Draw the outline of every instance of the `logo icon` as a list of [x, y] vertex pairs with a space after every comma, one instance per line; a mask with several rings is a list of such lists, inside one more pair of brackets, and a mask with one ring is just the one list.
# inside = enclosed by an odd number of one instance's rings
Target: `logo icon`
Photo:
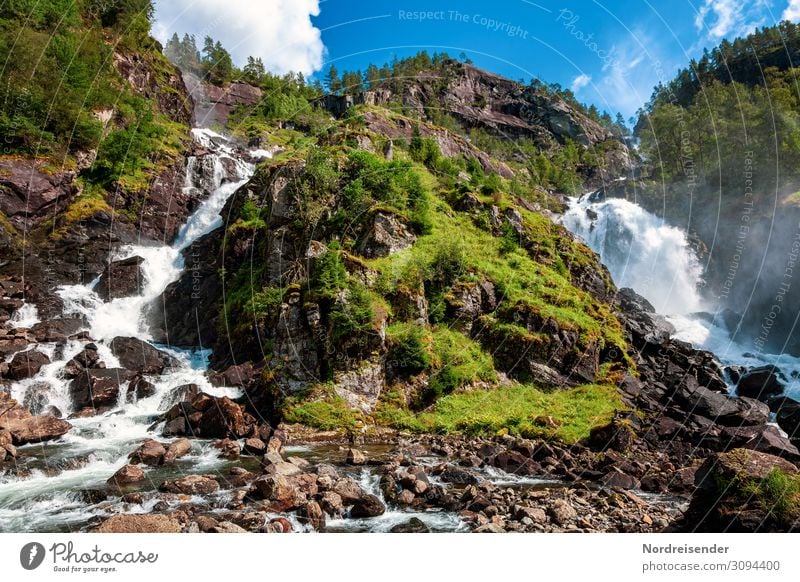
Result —
[[33, 570], [39, 567], [44, 560], [46, 552], [44, 546], [37, 542], [31, 542], [23, 546], [20, 552], [20, 562], [23, 568], [27, 570]]

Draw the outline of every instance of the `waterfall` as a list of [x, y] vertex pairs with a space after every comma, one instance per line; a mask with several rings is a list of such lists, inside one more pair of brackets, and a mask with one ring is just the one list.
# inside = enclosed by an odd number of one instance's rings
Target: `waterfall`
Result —
[[691, 343], [696, 348], [711, 351], [723, 365], [753, 367], [771, 364], [778, 366], [788, 378], [785, 394], [800, 400], [800, 359], [786, 354], [769, 354], [756, 351], [753, 346], [730, 338], [733, 330], [727, 329], [721, 318], [715, 316], [716, 307], [705, 302], [700, 293], [703, 271], [702, 267], [688, 242], [685, 232], [665, 222], [634, 203], [621, 199], [596, 199], [590, 194], [571, 200], [567, 211], [561, 218], [562, 224], [585, 241], [600, 256], [618, 287], [630, 287], [649, 301], [676, 329], [673, 338]]
[[[147, 430], [163, 407], [162, 400], [176, 387], [191, 383], [216, 396], [239, 396], [238, 389], [212, 387], [206, 376], [208, 352], [183, 351], [156, 346], [177, 358], [180, 364], [161, 376], [145, 376], [156, 388], [154, 395], [136, 402], [127, 402], [123, 392], [114, 410], [104, 415], [69, 420], [74, 426], [59, 442], [20, 447], [22, 451], [31, 447], [33, 461], [29, 472], [0, 474], [0, 531], [46, 531], [79, 527], [100, 510], [81, 500], [78, 490], [103, 486], [106, 480], [127, 461], [127, 455], [145, 438], [154, 436]], [[172, 245], [130, 245], [119, 248], [113, 258], [142, 257], [143, 284], [140, 296], [113, 299], [105, 303], [93, 290], [97, 280], [87, 285], [60, 286], [57, 292], [63, 300], [65, 314], [81, 316], [88, 322], [86, 328], [108, 369], [120, 365], [107, 345], [117, 336], [134, 337], [152, 342], [145, 315], [149, 305], [160, 296], [166, 287], [181, 276], [184, 266], [181, 251], [197, 239], [223, 225], [219, 213], [230, 196], [252, 176], [256, 166], [248, 161], [267, 157], [271, 154], [262, 150], [241, 154], [226, 137], [207, 129], [193, 129], [192, 137], [208, 154], [201, 158], [191, 157], [187, 160], [185, 188], [202, 191], [206, 199], [189, 218]], [[85, 347], [82, 341], [71, 341], [57, 349], [55, 345], [41, 344], [34, 348], [49, 355], [53, 361], [43, 367], [35, 377], [14, 383], [10, 394], [21, 404], [30, 390], [44, 391], [48, 402], [67, 415], [74, 410], [69, 393], [69, 380], [63, 377], [65, 364]], [[211, 470], [223, 462], [207, 443], [196, 442], [189, 459], [194, 470]], [[27, 304], [11, 319], [11, 325], [17, 327], [29, 326], [39, 322], [35, 307]], [[86, 465], [52, 476], [48, 474], [48, 465], [55, 459], [84, 459]]]
[[690, 314], [703, 308], [703, 302], [699, 291], [703, 270], [683, 231], [666, 223], [634, 203], [621, 199], [609, 199], [593, 203], [591, 195], [572, 200], [568, 210], [562, 217], [562, 224], [581, 237], [601, 258], [610, 271], [617, 287], [630, 287], [650, 301], [657, 311], [664, 314]]

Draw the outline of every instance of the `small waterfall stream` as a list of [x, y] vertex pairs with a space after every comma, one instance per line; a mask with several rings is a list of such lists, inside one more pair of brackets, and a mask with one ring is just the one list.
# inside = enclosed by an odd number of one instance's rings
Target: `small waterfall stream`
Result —
[[[46, 531], [71, 529], [85, 523], [95, 512], [82, 498], [80, 490], [103, 486], [108, 478], [127, 461], [127, 456], [141, 439], [154, 436], [147, 432], [155, 417], [171, 405], [168, 395], [175, 387], [192, 383], [214, 396], [238, 396], [238, 389], [212, 387], [205, 375], [209, 353], [184, 351], [157, 346], [177, 358], [180, 364], [162, 375], [145, 377], [156, 386], [155, 395], [131, 403], [121, 394], [116, 408], [109, 413], [91, 417], [70, 419], [73, 427], [59, 442], [30, 445], [32, 463], [21, 471], [0, 475], [0, 531]], [[93, 290], [97, 280], [87, 285], [62, 286], [57, 292], [63, 298], [65, 315], [81, 316], [87, 321], [86, 330], [97, 346], [100, 356], [108, 368], [118, 367], [119, 363], [107, 345], [117, 336], [153, 341], [145, 318], [148, 306], [157, 299], [168, 285], [179, 278], [184, 268], [182, 251], [194, 241], [222, 225], [220, 212], [228, 198], [252, 176], [256, 167], [244, 159], [267, 158], [271, 153], [261, 150], [242, 156], [227, 138], [208, 129], [193, 129], [191, 135], [200, 147], [210, 153], [201, 158], [191, 157], [187, 160], [185, 189], [202, 189], [206, 199], [189, 218], [172, 245], [132, 245], [119, 248], [114, 259], [142, 256], [143, 287], [140, 295], [104, 302]], [[70, 341], [64, 346], [41, 344], [35, 347], [49, 356], [53, 362], [44, 366], [35, 377], [12, 384], [11, 396], [22, 403], [30, 390], [43, 391], [49, 405], [55, 406], [67, 416], [74, 409], [69, 394], [69, 380], [63, 377], [64, 365], [84, 348], [84, 341]], [[214, 470], [224, 462], [207, 443], [197, 442], [188, 458], [192, 471]], [[30, 327], [39, 321], [35, 306], [25, 304], [8, 324], [12, 327]], [[132, 511], [147, 511], [145, 505]]]

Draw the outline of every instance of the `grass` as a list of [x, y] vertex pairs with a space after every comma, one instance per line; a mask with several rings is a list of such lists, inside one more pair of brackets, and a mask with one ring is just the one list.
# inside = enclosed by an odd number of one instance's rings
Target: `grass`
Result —
[[775, 467], [762, 481], [750, 481], [743, 484], [742, 490], [745, 495], [753, 497], [764, 512], [778, 522], [785, 526], [792, 526], [800, 516], [800, 475], [786, 473]]
[[291, 423], [298, 423], [321, 430], [354, 429], [359, 425], [361, 418], [360, 411], [354, 410], [349, 407], [346, 401], [335, 393], [330, 385], [316, 387], [309, 391], [314, 394], [311, 397], [307, 394], [287, 399], [282, 410], [284, 421]]
[[566, 443], [575, 443], [588, 437], [592, 428], [608, 423], [616, 410], [624, 407], [614, 386], [588, 385], [566, 390], [547, 392], [525, 385], [500, 386], [489, 390], [476, 390], [442, 397], [430, 410], [417, 414], [405, 410], [391, 402], [384, 402], [376, 413], [377, 421], [386, 425], [415, 432], [452, 433], [468, 435], [489, 435], [507, 433], [533, 438], [538, 437], [558, 439]]
[[[526, 230], [538, 252], [530, 252], [522, 248], [509, 250], [504, 240], [477, 226], [469, 216], [455, 212], [440, 198], [431, 205], [430, 216], [432, 227], [430, 234], [421, 236], [413, 247], [392, 255], [372, 261], [371, 266], [382, 273], [384, 282], [390, 289], [399, 283], [413, 285], [413, 278], [419, 273], [428, 270], [439, 249], [458, 244], [471, 272], [485, 276], [499, 288], [505, 306], [520, 304], [546, 318], [551, 317], [564, 329], [579, 331], [583, 342], [597, 341], [622, 348], [626, 345], [622, 328], [609, 306], [601, 303], [573, 285], [563, 259], [558, 258], [563, 247], [569, 253], [568, 258], [578, 264], [592, 264], [595, 259], [576, 243], [569, 245], [561, 240], [565, 238], [562, 229], [544, 217], [531, 213], [524, 214]], [[417, 165], [424, 186], [432, 187], [437, 181], [427, 170]]]
[[104, 190], [100, 187], [88, 184], [85, 185], [82, 193], [77, 197], [72, 202], [59, 217], [60, 228], [52, 233], [51, 238], [57, 241], [71, 225], [78, 223], [95, 215], [100, 212], [106, 212], [113, 215], [113, 210], [106, 200]]

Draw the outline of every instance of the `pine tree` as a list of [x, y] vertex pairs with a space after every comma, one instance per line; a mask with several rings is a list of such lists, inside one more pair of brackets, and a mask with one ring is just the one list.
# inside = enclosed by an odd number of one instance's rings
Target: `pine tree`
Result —
[[325, 84], [328, 92], [336, 94], [341, 90], [342, 86], [342, 82], [339, 76], [339, 72], [333, 63], [331, 65], [325, 77]]

